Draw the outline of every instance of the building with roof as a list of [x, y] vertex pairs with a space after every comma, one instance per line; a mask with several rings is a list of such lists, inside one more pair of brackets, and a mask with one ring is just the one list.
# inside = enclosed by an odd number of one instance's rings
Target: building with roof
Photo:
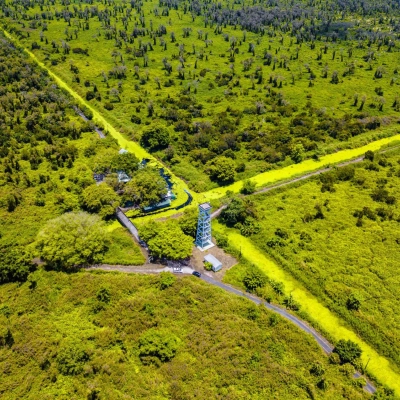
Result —
[[130, 181], [131, 179], [128, 174], [127, 174], [123, 171], [117, 171], [118, 181], [119, 182], [121, 182], [126, 183]]
[[208, 255], [204, 256], [204, 262], [208, 262], [208, 263], [212, 264], [212, 269], [215, 273], [216, 272], [222, 269], [222, 264], [217, 258], [210, 254], [206, 254]]

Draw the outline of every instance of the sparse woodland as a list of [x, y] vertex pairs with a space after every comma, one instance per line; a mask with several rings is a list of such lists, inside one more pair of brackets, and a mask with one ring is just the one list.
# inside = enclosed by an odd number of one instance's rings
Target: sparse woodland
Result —
[[188, 182], [191, 188], [199, 192], [268, 170], [347, 147], [357, 146], [375, 138], [393, 134], [398, 118], [399, 104], [399, 8], [395, 2], [369, 1], [361, 3], [349, 1], [307, 2], [290, 3], [285, 1], [262, 2], [148, 1], [61, 2], [55, 1], [47, 3], [4, 0], [2, 4], [3, 26], [78, 93], [129, 137], [139, 142]]

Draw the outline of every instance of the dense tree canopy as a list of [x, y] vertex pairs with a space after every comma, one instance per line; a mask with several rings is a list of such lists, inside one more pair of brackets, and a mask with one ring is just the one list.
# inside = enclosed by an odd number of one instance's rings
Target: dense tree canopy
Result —
[[129, 175], [138, 170], [139, 164], [139, 160], [133, 153], [127, 152], [126, 153], [118, 154], [112, 159], [112, 167], [114, 171], [123, 171]]
[[150, 167], [146, 167], [139, 170], [125, 186], [124, 189], [124, 198], [138, 204], [143, 207], [158, 203], [167, 193], [167, 188], [165, 180], [160, 175], [159, 171]]
[[104, 183], [98, 185], [96, 184], [91, 185], [86, 188], [85, 189], [82, 194], [83, 198], [83, 204], [86, 210], [93, 213], [97, 213], [103, 218], [107, 218], [112, 216], [115, 212], [116, 207], [119, 205], [120, 201], [119, 197], [111, 187]]
[[235, 164], [233, 160], [224, 156], [220, 156], [207, 163], [207, 171], [211, 179], [216, 181], [222, 184], [227, 184], [233, 182], [235, 177]]
[[35, 243], [39, 256], [50, 267], [58, 269], [70, 269], [82, 266], [99, 263], [107, 249], [108, 243], [107, 235], [103, 225], [99, 217], [95, 215], [91, 215], [84, 212], [67, 213], [47, 222], [45, 226], [39, 233]]
[[159, 258], [165, 258], [173, 260], [180, 260], [188, 257], [192, 254], [193, 244], [193, 238], [184, 234], [182, 230], [175, 221], [169, 221], [164, 223], [152, 221], [140, 228], [139, 232], [141, 237], [147, 244], [152, 255]]
[[150, 364], [170, 361], [175, 355], [179, 347], [181, 340], [176, 336], [167, 330], [162, 330], [155, 328], [146, 331], [139, 339], [139, 354], [141, 361], [145, 364]]
[[167, 128], [161, 124], [156, 123], [145, 129], [142, 135], [141, 140], [141, 144], [145, 147], [151, 150], [157, 150], [167, 148], [170, 141], [170, 134]]

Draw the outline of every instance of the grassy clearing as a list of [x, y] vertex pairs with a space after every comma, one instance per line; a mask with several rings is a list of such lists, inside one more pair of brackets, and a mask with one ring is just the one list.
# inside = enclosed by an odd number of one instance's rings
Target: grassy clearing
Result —
[[116, 265], [140, 265], [145, 262], [145, 258], [141, 252], [139, 247], [133, 240], [130, 234], [122, 227], [112, 230], [112, 242], [108, 250], [104, 256], [103, 263], [107, 264]]
[[311, 318], [316, 320], [321, 327], [326, 331], [336, 340], [345, 339], [349, 339], [359, 344], [363, 351], [362, 360], [365, 365], [369, 359], [368, 369], [369, 373], [374, 376], [381, 382], [393, 388], [400, 395], [400, 375], [387, 359], [381, 356], [370, 346], [362, 340], [350, 329], [344, 326], [341, 320], [298, 282], [274, 262], [268, 258], [254, 245], [250, 239], [244, 237], [235, 231], [227, 229], [218, 223], [214, 223], [214, 229], [228, 236], [230, 245], [241, 252], [243, 258], [256, 265], [270, 278], [284, 283], [286, 294], [292, 294], [295, 300], [301, 304], [302, 309], [309, 314]]

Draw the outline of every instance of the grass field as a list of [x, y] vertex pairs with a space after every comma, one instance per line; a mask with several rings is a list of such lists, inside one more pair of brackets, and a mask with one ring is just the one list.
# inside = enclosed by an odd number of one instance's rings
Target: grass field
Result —
[[139, 247], [134, 241], [129, 232], [124, 229], [120, 227], [112, 230], [112, 242], [108, 250], [104, 256], [103, 263], [107, 264], [116, 265], [140, 265], [145, 262], [145, 258], [141, 252]]
[[[20, 398], [28, 399], [77, 398], [94, 397], [120, 399], [134, 396], [139, 399], [200, 398], [227, 398], [244, 399], [250, 396], [255, 399], [308, 399], [311, 392], [314, 397], [365, 399], [370, 398], [362, 389], [362, 380], [352, 380], [350, 368], [330, 364], [322, 351], [312, 339], [286, 321], [274, 317], [264, 308], [258, 308], [247, 300], [228, 294], [193, 277], [178, 279], [173, 277], [129, 274], [80, 272], [76, 274], [37, 271], [23, 285], [7, 284], [0, 286], [0, 338], [7, 338], [6, 345], [0, 347], [0, 369], [2, 373], [0, 396], [5, 399]], [[155, 333], [163, 334], [161, 343], [153, 336], [152, 358], [143, 345], [143, 338]], [[309, 371], [318, 363], [323, 375], [317, 376]], [[326, 381], [325, 389], [319, 389], [321, 378]]]
[[[366, 161], [356, 166], [354, 177], [349, 181], [336, 181], [331, 189], [321, 192], [322, 183], [316, 179], [268, 194], [252, 196], [261, 230], [249, 239], [233, 231], [229, 233], [230, 243], [247, 259], [261, 268], [270, 278], [284, 283], [287, 295], [291, 293], [309, 315], [336, 340], [343, 336], [362, 341], [365, 363], [370, 357], [369, 368], [371, 373], [398, 390], [399, 357], [398, 292], [398, 261], [400, 257], [398, 242], [398, 224], [399, 218], [397, 200], [399, 196], [398, 168], [399, 152], [395, 150], [378, 157], [373, 163]], [[394, 199], [394, 205], [374, 200], [379, 190], [386, 190]], [[348, 301], [356, 297], [360, 303], [357, 309], [351, 308]], [[357, 217], [357, 212], [363, 210], [367, 214]], [[390, 359], [392, 364], [380, 357], [378, 353]], [[315, 217], [320, 206], [322, 213]]]
[[[359, 344], [363, 351], [362, 360], [364, 366], [368, 362], [367, 372], [384, 384], [396, 390], [396, 393], [400, 393], [400, 387], [399, 382], [400, 374], [397, 367], [392, 364], [387, 358], [383, 357], [372, 347], [364, 341], [350, 328], [345, 326], [339, 317], [327, 307], [315, 296], [280, 266], [269, 258], [253, 244], [251, 240], [242, 236], [236, 232], [231, 231], [227, 231], [225, 227], [221, 227], [217, 225], [215, 230], [228, 235], [230, 245], [234, 247], [237, 251], [241, 251], [242, 257], [251, 263], [256, 265], [271, 279], [284, 284], [286, 296], [292, 294], [293, 298], [301, 305], [301, 310], [307, 313], [312, 320], [324, 331], [328, 333], [333, 340], [349, 339]], [[227, 283], [235, 283], [235, 279], [233, 279]]]

